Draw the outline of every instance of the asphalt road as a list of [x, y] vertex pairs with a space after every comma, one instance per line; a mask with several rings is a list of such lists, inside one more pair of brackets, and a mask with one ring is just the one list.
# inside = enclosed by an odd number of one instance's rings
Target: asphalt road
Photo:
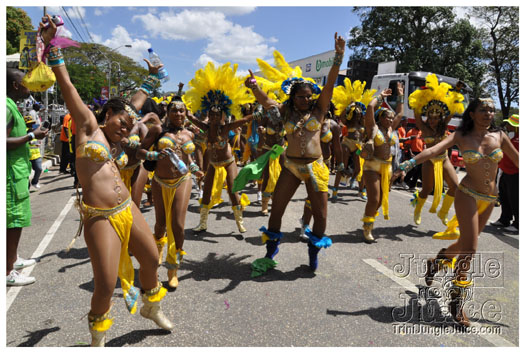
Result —
[[[423, 260], [434, 255], [451, 241], [433, 240], [431, 234], [445, 229], [436, 215], [428, 213], [430, 201], [424, 206], [422, 225], [414, 226], [412, 219], [413, 209], [409, 204], [411, 194], [406, 191], [392, 190], [390, 198], [390, 221], [378, 216], [374, 231], [377, 243], [367, 244], [362, 241], [361, 220], [365, 203], [357, 197], [357, 191], [341, 188], [339, 202], [329, 202], [327, 234], [333, 241], [332, 247], [321, 251], [319, 269], [313, 274], [308, 267], [307, 244], [299, 239], [299, 222], [306, 193], [301, 185], [284, 215], [282, 230], [285, 235], [277, 257], [278, 266], [262, 277], [251, 278], [250, 263], [265, 254], [258, 229], [269, 219], [261, 214], [254, 187], [245, 191], [253, 203], [244, 211], [246, 234], [238, 233], [226, 193], [222, 197], [227, 201], [211, 210], [206, 234], [194, 235], [191, 229], [197, 225], [199, 217], [196, 193], [192, 194], [186, 222], [186, 256], [179, 272], [180, 285], [177, 290], [169, 292], [162, 304], [164, 312], [175, 324], [174, 332], [163, 331], [138, 314], [130, 315], [125, 308], [119, 283], [114, 294], [114, 324], [107, 334], [107, 346], [160, 347], [371, 347], [402, 346], [441, 347], [519, 346], [519, 320], [518, 235], [506, 234], [488, 225], [481, 235], [475, 265], [475, 291], [468, 308], [476, 322], [468, 333], [457, 330], [447, 316], [445, 299], [439, 296], [440, 283], [433, 284], [431, 292], [424, 284]], [[20, 256], [38, 258], [37, 266], [23, 270], [38, 280], [28, 287], [7, 287], [6, 292], [6, 347], [86, 347], [90, 341], [86, 318], [93, 289], [92, 271], [84, 238], [80, 238], [69, 253], [63, 252], [76, 232], [79, 218], [74, 205], [73, 178], [58, 174], [58, 167], [52, 167], [41, 179], [42, 189], [31, 194], [33, 225], [24, 229], [19, 249]], [[144, 216], [153, 229], [154, 209], [143, 209]], [[160, 279], [167, 285], [166, 268], [160, 268]], [[491, 220], [498, 218], [501, 209], [495, 208]]]

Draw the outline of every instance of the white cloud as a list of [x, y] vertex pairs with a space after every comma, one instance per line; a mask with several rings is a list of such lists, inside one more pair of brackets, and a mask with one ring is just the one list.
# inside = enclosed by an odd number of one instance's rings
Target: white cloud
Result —
[[208, 41], [203, 54], [199, 60], [207, 60], [223, 62], [255, 63], [255, 58], [267, 58], [274, 49], [267, 43], [274, 43], [278, 40], [274, 37], [267, 39], [255, 32], [252, 27], [243, 27], [227, 20], [224, 12], [240, 14], [252, 12], [254, 7], [235, 8], [210, 8], [188, 9], [175, 13], [171, 10], [156, 15], [151, 13], [133, 16], [132, 20], [141, 22], [147, 33], [154, 37], [160, 37], [164, 39], [192, 41], [204, 39]]
[[142, 22], [144, 29], [152, 36], [159, 36], [164, 39], [181, 40], [191, 41], [206, 38], [212, 33], [224, 33], [232, 26], [231, 22], [226, 20], [224, 14], [216, 12], [209, 12], [184, 10], [178, 13], [164, 12], [157, 16], [151, 13], [143, 15], [137, 15], [133, 16], [132, 21], [138, 20]]
[[[94, 39], [98, 42], [112, 49], [117, 49], [116, 51], [123, 55], [127, 56], [138, 62], [140, 64], [145, 57], [144, 55], [147, 51], [147, 49], [151, 47], [151, 43], [145, 40], [140, 39], [136, 38], [132, 38], [125, 28], [119, 25], [113, 29], [112, 34], [111, 32], [112, 37], [104, 41], [101, 41], [101, 37], [97, 35], [93, 35]], [[129, 44], [133, 47], [129, 48], [124, 46]]]
[[213, 62], [215, 66], [220, 66], [221, 64], [206, 54], [202, 54], [198, 59], [195, 64], [196, 67], [199, 68], [204, 68], [207, 64], [209, 61]]
[[222, 7], [216, 7], [206, 8], [202, 9], [205, 10], [213, 12], [220, 12], [227, 16], [242, 15], [248, 14], [253, 12], [257, 8], [254, 6], [237, 7], [233, 6], [224, 6]]
[[230, 31], [224, 34], [213, 35], [205, 50], [206, 53], [220, 61], [230, 61], [242, 63], [254, 63], [257, 58], [266, 58], [275, 48], [269, 46], [266, 42], [265, 38], [253, 31], [252, 27], [244, 27], [234, 24]]

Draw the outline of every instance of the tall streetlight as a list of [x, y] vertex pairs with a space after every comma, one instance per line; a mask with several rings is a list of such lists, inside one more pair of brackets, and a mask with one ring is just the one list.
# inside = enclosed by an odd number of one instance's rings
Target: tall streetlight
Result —
[[[118, 65], [118, 71], [120, 74], [120, 63], [115, 61], [111, 61], [110, 59], [106, 57], [108, 59], [109, 65], [109, 73], [108, 84], [109, 90], [108, 95], [108, 99], [111, 98], [111, 74], [112, 66], [114, 63]], [[130, 44], [125, 44], [113, 49], [110, 49], [110, 51], [115, 51], [120, 48], [123, 47], [131, 48], [133, 46]], [[118, 92], [118, 87], [117, 90]]]

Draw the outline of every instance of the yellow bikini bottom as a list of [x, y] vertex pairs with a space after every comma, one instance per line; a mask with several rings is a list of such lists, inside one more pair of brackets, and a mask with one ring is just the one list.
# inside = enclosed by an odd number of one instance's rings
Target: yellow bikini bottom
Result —
[[318, 159], [312, 163], [302, 164], [294, 162], [289, 159], [284, 155], [284, 166], [295, 176], [302, 181], [307, 182], [305, 181], [311, 180], [313, 184], [315, 191], [328, 192], [329, 172], [328, 168], [324, 162], [322, 156]]

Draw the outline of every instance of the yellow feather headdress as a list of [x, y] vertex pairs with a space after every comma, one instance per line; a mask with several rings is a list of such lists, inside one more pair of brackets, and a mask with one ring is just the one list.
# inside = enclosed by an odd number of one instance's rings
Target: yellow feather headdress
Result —
[[237, 120], [242, 117], [241, 106], [246, 103], [253, 101], [247, 89], [244, 85], [244, 80], [236, 75], [238, 65], [234, 64], [232, 68], [229, 62], [216, 68], [212, 62], [209, 62], [204, 69], [200, 69], [195, 73], [195, 77], [189, 82], [190, 89], [186, 92], [182, 98], [185, 104], [194, 112], [199, 111], [207, 112], [213, 107], [219, 108], [228, 115], [234, 115]]
[[426, 78], [426, 86], [413, 92], [409, 97], [409, 105], [417, 114], [426, 115], [428, 111], [438, 109], [444, 117], [451, 115], [463, 113], [464, 107], [461, 102], [464, 100], [464, 96], [459, 92], [455, 90], [452, 90], [452, 86], [444, 82], [439, 83], [437, 76], [434, 74], [428, 74]]
[[[258, 58], [257, 61], [264, 78], [273, 84], [273, 91], [279, 101], [283, 102], [289, 97], [285, 90], [289, 91], [290, 87], [296, 82], [305, 81], [311, 83], [314, 94], [312, 98], [316, 99], [321, 90], [321, 89], [312, 78], [307, 77], [303, 77], [300, 65], [293, 68], [289, 65], [279, 51], [275, 50], [273, 53], [275, 67], [273, 67], [265, 61]], [[286, 89], [283, 89], [283, 83], [285, 83]], [[259, 83], [259, 78], [257, 78], [257, 82]]]
[[360, 80], [356, 80], [352, 83], [349, 78], [344, 78], [344, 84], [334, 88], [332, 100], [335, 106], [335, 114], [340, 115], [353, 103], [360, 103], [364, 106], [363, 113], [377, 91], [376, 89], [369, 89], [365, 90], [366, 81], [361, 82]]

